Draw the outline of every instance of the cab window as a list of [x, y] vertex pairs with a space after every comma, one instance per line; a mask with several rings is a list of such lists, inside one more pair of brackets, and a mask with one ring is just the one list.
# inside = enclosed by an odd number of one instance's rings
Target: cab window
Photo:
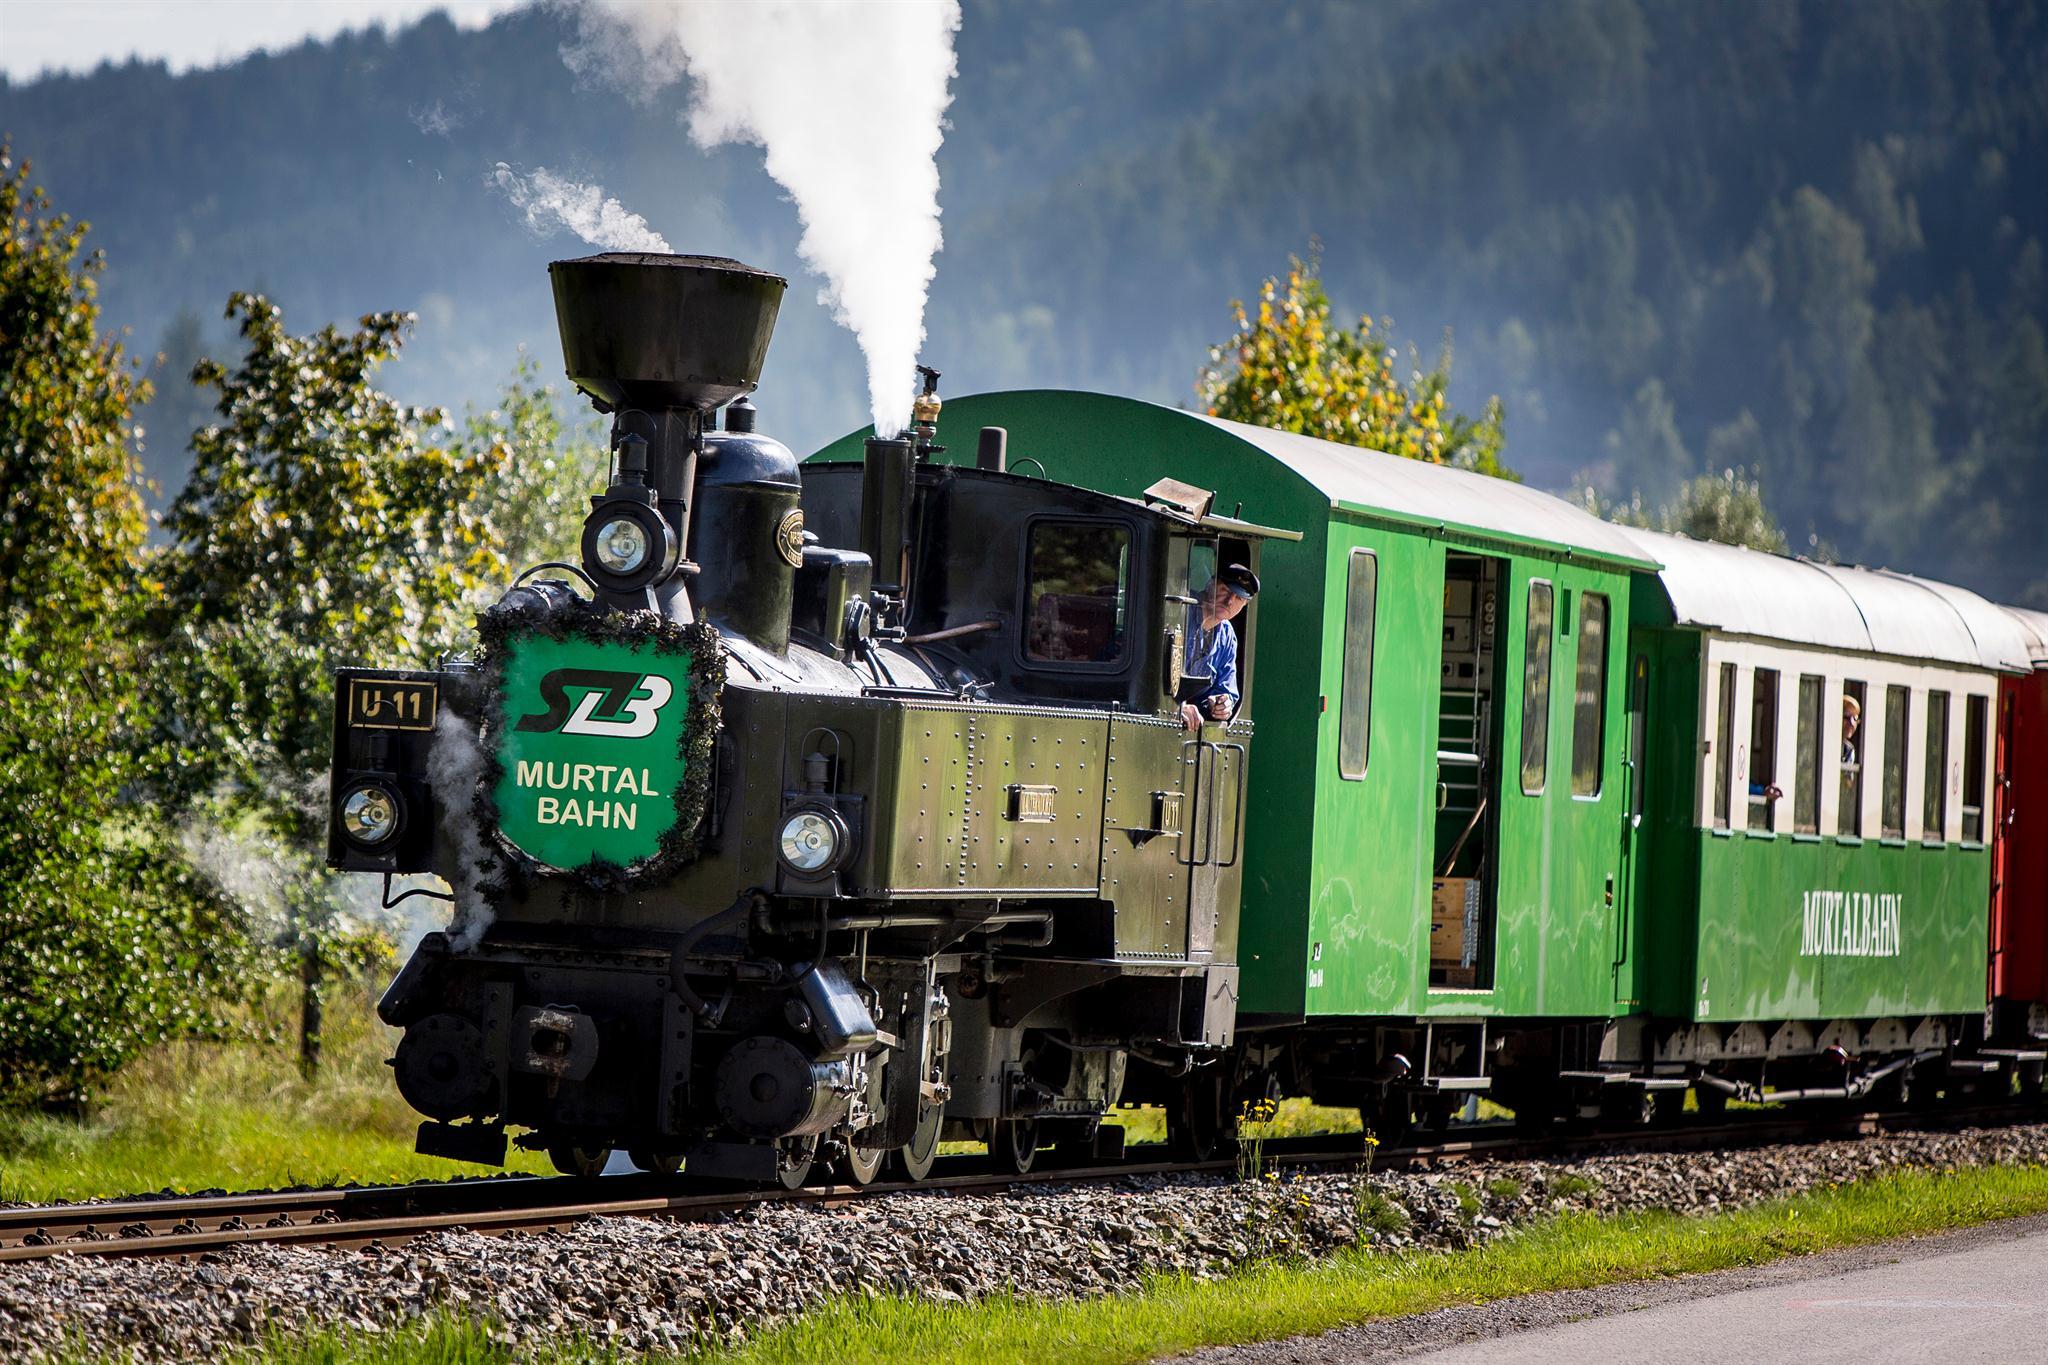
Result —
[[1026, 581], [1025, 655], [1034, 662], [1115, 664], [1124, 655], [1130, 551], [1128, 528], [1110, 523], [1039, 522], [1030, 532]]

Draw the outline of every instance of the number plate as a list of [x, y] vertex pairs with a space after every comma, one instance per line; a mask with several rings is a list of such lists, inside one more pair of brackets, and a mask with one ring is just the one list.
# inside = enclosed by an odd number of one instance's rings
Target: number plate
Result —
[[1057, 790], [1053, 785], [1013, 784], [1008, 789], [1009, 801], [1006, 815], [1009, 820], [1021, 823], [1053, 823], [1057, 817], [1056, 802]]
[[350, 682], [347, 721], [349, 728], [416, 731], [432, 731], [435, 727], [437, 708], [437, 684], [430, 682], [354, 677]]

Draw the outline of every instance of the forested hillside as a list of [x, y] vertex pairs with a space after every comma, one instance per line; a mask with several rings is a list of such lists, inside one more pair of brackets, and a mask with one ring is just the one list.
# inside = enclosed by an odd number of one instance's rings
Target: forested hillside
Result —
[[[1023, 384], [1084, 385], [1188, 403], [1208, 345], [1230, 332], [1229, 304], [1320, 239], [1323, 277], [1340, 310], [1389, 316], [1427, 351], [1454, 328], [1458, 402], [1506, 398], [1508, 461], [1536, 484], [1561, 488], [1580, 472], [1613, 493], [1660, 497], [1697, 470], [1743, 464], [1756, 473], [1797, 548], [1815, 533], [1845, 558], [1951, 577], [2008, 598], [2048, 599], [2048, 21], [2041, 5], [2001, 3], [1655, 3], [1651, 0], [1215, 3], [968, 0], [943, 168], [947, 242], [932, 296], [928, 353], [950, 392]], [[537, 240], [487, 181], [499, 160], [601, 184], [680, 248], [733, 254], [796, 276], [761, 395], [765, 425], [803, 448], [859, 423], [866, 406], [858, 351], [815, 302], [794, 255], [795, 219], [747, 147], [700, 154], [678, 126], [676, 97], [638, 104], [610, 85], [579, 84], [560, 59], [562, 19], [542, 9], [464, 34], [440, 18], [179, 77], [142, 64], [0, 88], [0, 127], [109, 256], [103, 303], [174, 376], [226, 335], [219, 315], [231, 289], [268, 290], [298, 328], [388, 307], [419, 311], [419, 336], [389, 380], [408, 399], [485, 401], [512, 370], [521, 343], [556, 369], [544, 261], [583, 250], [573, 239]], [[174, 482], [196, 405], [171, 382], [146, 416], [151, 467]]]

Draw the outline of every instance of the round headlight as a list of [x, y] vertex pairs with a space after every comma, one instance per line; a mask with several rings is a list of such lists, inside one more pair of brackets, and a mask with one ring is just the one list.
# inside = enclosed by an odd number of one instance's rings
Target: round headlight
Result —
[[841, 834], [835, 823], [816, 811], [800, 811], [789, 816], [782, 826], [779, 837], [780, 854], [785, 863], [794, 870], [804, 873], [818, 872], [830, 865], [840, 850]]
[[623, 576], [635, 573], [645, 564], [649, 551], [649, 539], [646, 529], [638, 520], [628, 517], [620, 517], [607, 522], [597, 532], [594, 549], [597, 560], [606, 571]]
[[349, 793], [342, 802], [341, 815], [343, 829], [349, 838], [360, 844], [375, 845], [386, 841], [397, 831], [399, 824], [399, 809], [395, 795], [382, 787], [366, 786]]

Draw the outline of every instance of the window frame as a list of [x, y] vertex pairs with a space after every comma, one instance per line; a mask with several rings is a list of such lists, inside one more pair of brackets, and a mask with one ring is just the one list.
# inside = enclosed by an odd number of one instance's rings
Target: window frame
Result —
[[[1371, 712], [1376, 654], [1377, 604], [1377, 552], [1369, 547], [1354, 547], [1347, 553], [1344, 625], [1340, 651], [1338, 726], [1338, 767], [1341, 780], [1362, 781], [1369, 771], [1371, 747]], [[1351, 671], [1354, 661], [1353, 645], [1357, 642], [1359, 573], [1361, 562], [1369, 566], [1366, 586], [1362, 657], [1362, 696]], [[1356, 733], [1358, 756], [1355, 772], [1350, 763], [1350, 741]]]
[[[1573, 680], [1573, 716], [1570, 791], [1574, 799], [1596, 801], [1604, 794], [1606, 708], [1609, 700], [1609, 663], [1612, 650], [1612, 603], [1607, 593], [1582, 591], [1579, 597]], [[1587, 661], [1588, 622], [1593, 618], [1595, 602], [1602, 625], [1594, 661], [1597, 665], [1597, 696], [1589, 712], [1581, 696]], [[1592, 757], [1591, 788], [1581, 787], [1580, 752], [1589, 713]]]
[[[1754, 835], [1777, 834], [1778, 806], [1767, 794], [1768, 788], [1777, 785], [1778, 750], [1782, 735], [1783, 668], [1774, 666], [1752, 665], [1751, 670], [1751, 696], [1747, 770], [1744, 775], [1745, 811], [1745, 831]], [[1768, 766], [1764, 774], [1765, 795], [1749, 791], [1756, 781], [1756, 771], [1760, 754], [1767, 760]], [[1769, 676], [1768, 711], [1759, 712], [1759, 703], [1766, 695], [1762, 682], [1765, 676]], [[1768, 720], [1767, 742], [1759, 743], [1759, 720]], [[1759, 802], [1763, 820], [1758, 824]]]
[[[1020, 606], [1014, 652], [1020, 666], [1033, 671], [1111, 676], [1129, 670], [1137, 659], [1129, 619], [1139, 576], [1136, 550], [1140, 540], [1138, 527], [1127, 518], [1041, 511], [1027, 518], [1022, 533], [1017, 595]], [[1032, 563], [1035, 536], [1047, 525], [1062, 527], [1098, 527], [1119, 531], [1124, 538], [1121, 584], [1125, 622], [1118, 640], [1118, 656], [1113, 660], [1054, 660], [1034, 656], [1030, 651], [1030, 623], [1034, 614]]]
[[[1913, 689], [1910, 685], [1887, 684], [1885, 688], [1884, 733], [1880, 775], [1879, 838], [1902, 843], [1906, 841], [1906, 817], [1909, 811], [1909, 772], [1912, 699]], [[1895, 826], [1889, 821], [1895, 798], [1898, 818]], [[1893, 743], [1894, 735], [1898, 743], [1897, 762], [1894, 766]], [[1896, 790], [1891, 786], [1895, 769], [1897, 776]]]
[[1923, 733], [1923, 798], [1920, 843], [1930, 845], [1947, 844], [1948, 788], [1948, 772], [1950, 756], [1949, 723], [1952, 712], [1952, 689], [1929, 688], [1925, 706], [1926, 718]]
[[[1821, 830], [1823, 779], [1825, 768], [1823, 754], [1827, 680], [1823, 674], [1800, 673], [1796, 679], [1792, 808], [1792, 831], [1794, 835], [1819, 837]], [[1805, 819], [1810, 806], [1811, 820]]]
[[[1985, 693], [1965, 693], [1960, 800], [1961, 842], [1978, 847], [1987, 842], [1989, 795], [1986, 779], [1991, 764], [1990, 737], [1991, 700]], [[1973, 835], [1970, 822], [1974, 810], [1977, 827]], [[1971, 762], [1973, 746], [1975, 750], [1975, 763]]]
[[[1531, 577], [1526, 583], [1524, 614], [1519, 781], [1524, 796], [1542, 796], [1547, 789], [1548, 731], [1551, 718], [1555, 645], [1557, 630], [1557, 589], [1552, 579]], [[1542, 668], [1540, 676], [1532, 669], [1531, 647], [1535, 639], [1532, 628], [1538, 588], [1543, 590], [1545, 608], [1542, 641]], [[1541, 696], [1539, 724], [1531, 728], [1531, 680], [1540, 681]], [[1536, 738], [1535, 763], [1536, 786], [1530, 786], [1532, 733]]]
[[1844, 699], [1854, 698], [1859, 708], [1857, 759], [1854, 771], [1839, 760], [1840, 742], [1836, 740], [1837, 766], [1837, 807], [1836, 838], [1861, 840], [1864, 832], [1863, 805], [1868, 766], [1870, 719], [1869, 685], [1864, 679], [1843, 678], [1839, 695]]
[[1725, 833], [1732, 831], [1735, 716], [1738, 691], [1738, 666], [1734, 661], [1722, 660], [1717, 667], [1715, 742], [1719, 751], [1715, 758], [1707, 827]]

